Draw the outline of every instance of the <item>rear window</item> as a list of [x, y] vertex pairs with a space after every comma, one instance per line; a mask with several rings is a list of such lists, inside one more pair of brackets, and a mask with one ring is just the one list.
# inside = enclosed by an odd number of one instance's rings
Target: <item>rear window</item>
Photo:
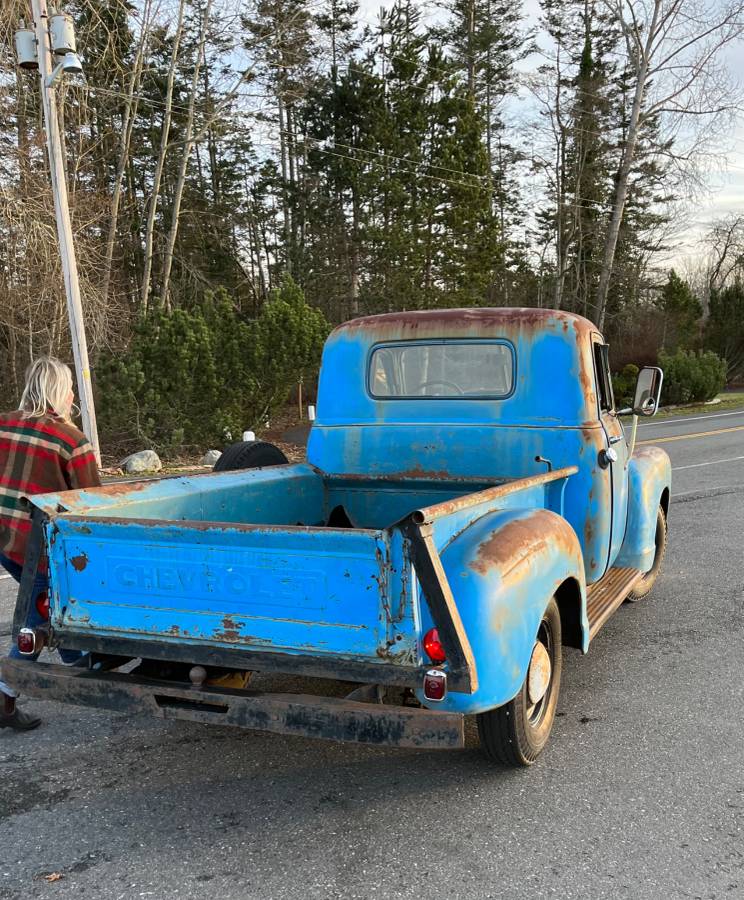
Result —
[[507, 397], [511, 392], [514, 382], [514, 353], [511, 345], [503, 341], [480, 342], [468, 341], [431, 341], [378, 346], [372, 353], [369, 372], [369, 392], [375, 398], [414, 398], [427, 397], [444, 399], [471, 398], [491, 399]]

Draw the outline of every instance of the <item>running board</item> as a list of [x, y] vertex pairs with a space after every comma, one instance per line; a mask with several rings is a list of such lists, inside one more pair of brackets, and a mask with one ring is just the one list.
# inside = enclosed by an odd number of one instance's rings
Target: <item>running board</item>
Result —
[[638, 569], [613, 567], [598, 581], [588, 586], [587, 591], [587, 612], [590, 628], [590, 641], [594, 638], [598, 632], [627, 597], [635, 585], [642, 577], [642, 572]]

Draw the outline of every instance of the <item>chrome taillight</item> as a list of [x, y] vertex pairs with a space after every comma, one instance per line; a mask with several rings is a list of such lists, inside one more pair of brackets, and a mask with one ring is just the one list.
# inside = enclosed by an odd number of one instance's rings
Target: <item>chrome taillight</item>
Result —
[[37, 643], [37, 634], [33, 629], [27, 628], [22, 628], [19, 632], [16, 640], [18, 651], [24, 655], [34, 655]]
[[432, 702], [438, 702], [444, 700], [447, 694], [447, 677], [446, 673], [438, 669], [430, 669], [425, 674], [423, 684], [423, 691], [425, 699]]

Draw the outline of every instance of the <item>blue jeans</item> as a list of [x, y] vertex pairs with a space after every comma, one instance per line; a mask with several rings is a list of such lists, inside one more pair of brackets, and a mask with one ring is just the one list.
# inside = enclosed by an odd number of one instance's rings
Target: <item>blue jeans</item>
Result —
[[[37, 572], [34, 583], [29, 613], [24, 627], [35, 628], [45, 624], [46, 620], [39, 612], [36, 605], [37, 597], [48, 590], [48, 578], [45, 573]], [[14, 561], [0, 554], [0, 564], [16, 582], [20, 584], [23, 567]], [[83, 655], [80, 651], [59, 649], [59, 655], [64, 663], [69, 664], [76, 662]], [[10, 658], [21, 659], [36, 659], [38, 655], [30, 656], [22, 655], [14, 643], [8, 654]], [[0, 693], [4, 693], [10, 696], [16, 696], [14, 691], [0, 679]]]

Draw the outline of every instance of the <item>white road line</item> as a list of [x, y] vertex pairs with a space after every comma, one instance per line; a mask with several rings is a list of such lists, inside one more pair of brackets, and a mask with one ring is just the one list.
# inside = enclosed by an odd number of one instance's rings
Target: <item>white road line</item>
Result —
[[673, 500], [682, 500], [689, 497], [697, 499], [708, 499], [733, 493], [738, 493], [744, 488], [744, 484], [735, 484], [719, 488], [715, 488], [708, 490], [696, 490], [673, 494]]
[[691, 417], [673, 417], [655, 422], [643, 423], [639, 423], [638, 427], [658, 427], [700, 420], [737, 415], [744, 415], [744, 409], [736, 411], [714, 414], [708, 414]]
[[674, 467], [672, 467], [672, 471], [677, 471], [691, 468], [707, 466], [717, 464], [721, 464], [736, 461], [744, 460], [744, 456], [736, 456], [738, 457], [709, 461], [700, 463]]

